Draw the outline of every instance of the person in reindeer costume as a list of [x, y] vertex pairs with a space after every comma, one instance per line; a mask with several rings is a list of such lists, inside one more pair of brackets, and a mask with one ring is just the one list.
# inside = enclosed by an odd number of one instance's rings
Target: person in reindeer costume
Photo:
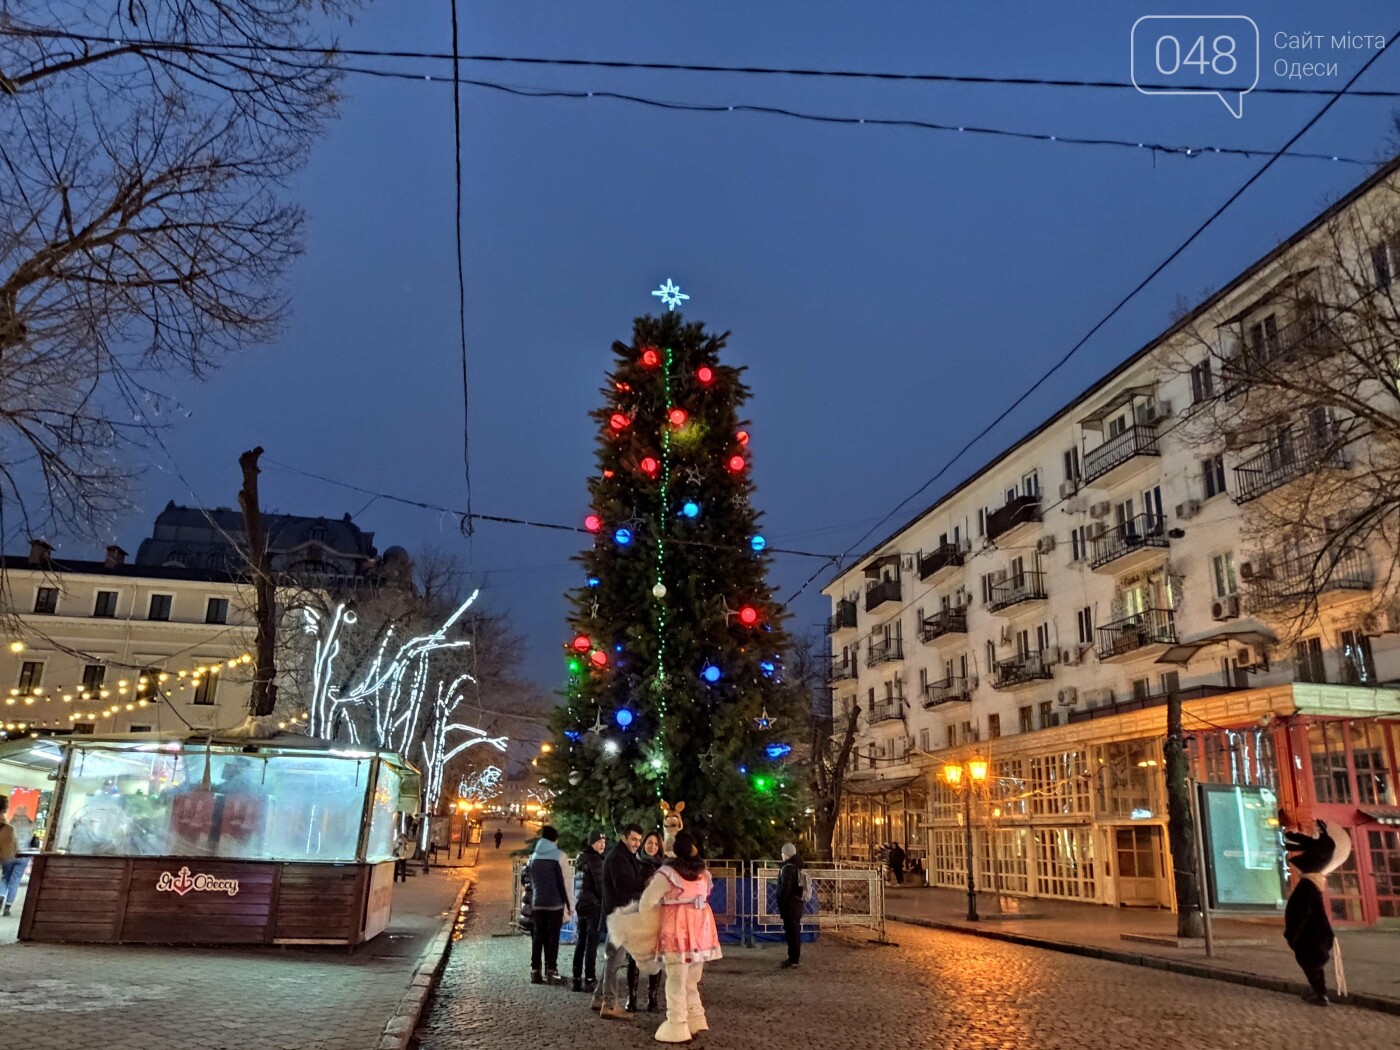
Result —
[[[1287, 814], [1283, 813], [1280, 821], [1285, 825], [1284, 842], [1291, 864], [1297, 873], [1285, 910], [1285, 937], [1312, 989], [1304, 997], [1306, 1001], [1324, 1007], [1328, 1005], [1325, 977], [1325, 966], [1334, 948], [1335, 940], [1324, 897], [1327, 875], [1341, 866], [1351, 854], [1352, 844], [1344, 829], [1317, 819], [1315, 835], [1305, 834]], [[1338, 956], [1337, 965], [1338, 993], [1345, 994], [1345, 981]]]
[[677, 834], [685, 828], [681, 815], [685, 808], [685, 804], [682, 800], [672, 807], [663, 799], [659, 805], [662, 813], [663, 841], [663, 851], [667, 857], [675, 857], [674, 846], [674, 841]]
[[615, 914], [609, 924], [609, 938], [629, 951], [643, 969], [653, 972], [664, 963], [666, 978], [666, 1019], [654, 1035], [657, 1042], [682, 1043], [709, 1029], [699, 990], [705, 962], [722, 958], [716, 922], [708, 901], [714, 884], [692, 835], [683, 831], [676, 833], [672, 845], [675, 856], [662, 865], [647, 886], [638, 905]]

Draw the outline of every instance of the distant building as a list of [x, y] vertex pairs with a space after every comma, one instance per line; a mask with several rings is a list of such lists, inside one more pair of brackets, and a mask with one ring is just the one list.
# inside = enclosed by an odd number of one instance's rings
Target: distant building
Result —
[[[371, 584], [410, 585], [412, 562], [402, 547], [390, 547], [381, 559], [373, 543], [374, 534], [358, 527], [347, 512], [341, 519], [281, 514], [265, 514], [271, 569], [303, 584], [339, 591]], [[157, 516], [152, 535], [138, 546], [136, 565], [229, 572], [239, 572], [243, 565], [242, 547], [247, 541], [242, 512], [231, 508], [206, 509], [180, 506], [171, 501]]]

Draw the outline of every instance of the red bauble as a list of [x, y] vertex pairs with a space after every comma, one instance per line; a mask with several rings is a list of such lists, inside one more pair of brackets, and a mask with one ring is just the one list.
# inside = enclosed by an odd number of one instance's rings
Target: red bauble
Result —
[[674, 408], [669, 411], [668, 417], [670, 422], [673, 426], [680, 427], [684, 425], [688, 419], [688, 413], [683, 408]]
[[746, 466], [746, 461], [741, 455], [733, 455], [728, 461], [727, 465], [729, 470], [736, 473], [743, 471]]
[[586, 530], [592, 533], [597, 533], [601, 531], [602, 525], [602, 521], [600, 517], [595, 514], [591, 514], [585, 517], [584, 522]]
[[647, 347], [642, 352], [640, 356], [640, 362], [643, 367], [650, 368], [657, 367], [660, 363], [660, 355], [656, 348], [652, 347]]
[[602, 477], [605, 479], [610, 479], [616, 475], [614, 471], [605, 469], [602, 473]]
[[615, 388], [620, 392], [631, 392], [632, 389], [629, 384], [622, 382], [615, 383]]
[[742, 446], [747, 446], [749, 442], [750, 436], [747, 431], [741, 431], [736, 432], [736, 439], [740, 444]]
[[610, 418], [609, 425], [615, 431], [621, 431], [626, 429], [631, 423], [631, 419], [623, 413], [619, 412], [613, 414]]
[[588, 651], [591, 647], [591, 640], [587, 635], [581, 634], [573, 639], [572, 645], [575, 650], [581, 653]]
[[653, 457], [643, 457], [639, 465], [643, 473], [649, 476], [655, 476], [658, 472], [660, 468], [659, 462]]
[[596, 650], [590, 655], [590, 660], [594, 667], [599, 668], [607, 667], [608, 659], [607, 653], [602, 650]]
[[738, 617], [740, 622], [746, 626], [752, 626], [756, 624], [759, 618], [759, 613], [753, 606], [745, 605], [738, 610]]
[[714, 377], [714, 371], [708, 366], [702, 366], [696, 371], [697, 378], [702, 385], [707, 385], [713, 381]]

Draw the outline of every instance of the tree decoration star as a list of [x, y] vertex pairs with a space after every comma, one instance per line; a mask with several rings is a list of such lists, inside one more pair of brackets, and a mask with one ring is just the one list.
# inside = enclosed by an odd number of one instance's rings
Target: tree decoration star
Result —
[[766, 710], [766, 703], [760, 714], [755, 720], [755, 726], [761, 730], [767, 730], [773, 727], [776, 723], [776, 719], [770, 716]]
[[701, 486], [704, 481], [703, 472], [697, 467], [693, 466], [685, 469], [685, 474], [686, 482], [691, 485], [697, 486]]
[[672, 279], [668, 278], [664, 284], [657, 290], [651, 292], [652, 296], [659, 298], [669, 311], [673, 311], [685, 301], [690, 299], [689, 295], [681, 293], [679, 286], [675, 285]]

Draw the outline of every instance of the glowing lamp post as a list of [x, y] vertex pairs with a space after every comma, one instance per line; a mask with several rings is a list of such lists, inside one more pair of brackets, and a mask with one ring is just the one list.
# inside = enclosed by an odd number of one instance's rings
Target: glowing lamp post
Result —
[[972, 793], [975, 785], [986, 782], [988, 772], [988, 762], [979, 758], [970, 758], [962, 765], [945, 765], [942, 771], [945, 782], [956, 791], [962, 790], [964, 801], [965, 860], [967, 876], [967, 895], [968, 899], [967, 916], [968, 921], [978, 921], [974, 864], [972, 829]]

